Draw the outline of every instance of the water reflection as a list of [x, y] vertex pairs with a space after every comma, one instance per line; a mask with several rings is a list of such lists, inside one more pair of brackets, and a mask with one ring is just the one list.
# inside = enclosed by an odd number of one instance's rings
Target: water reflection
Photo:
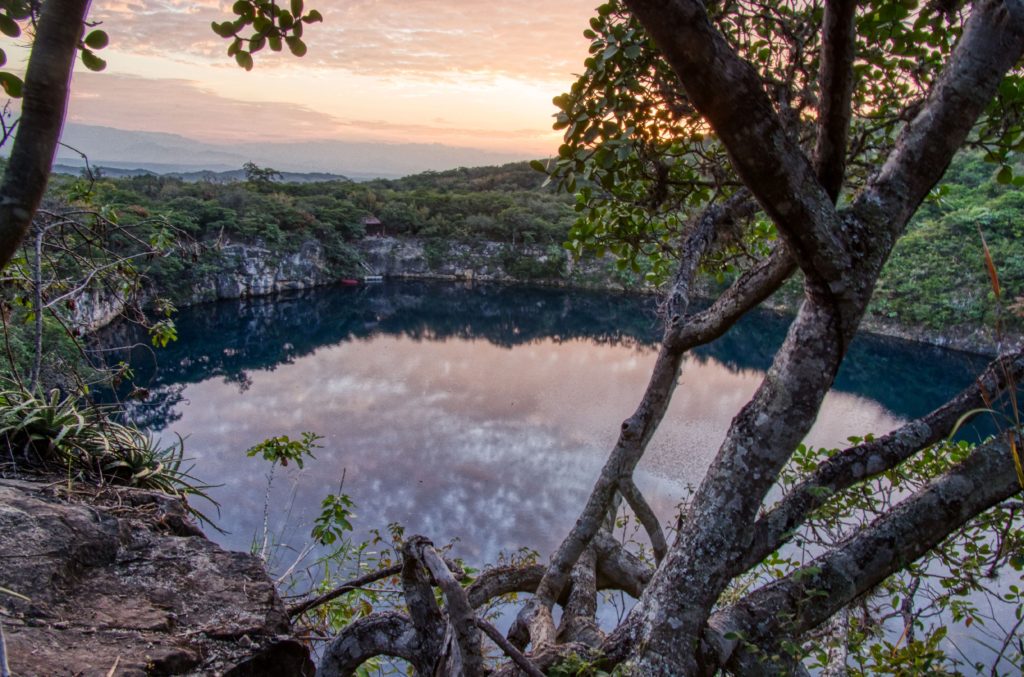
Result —
[[[262, 522], [267, 466], [244, 458], [244, 449], [269, 436], [311, 430], [325, 436], [317, 461], [275, 477], [271, 493], [274, 505], [294, 505], [275, 514], [272, 530], [288, 545], [300, 547], [321, 499], [342, 481], [359, 507], [359, 523], [366, 529], [397, 521], [440, 542], [459, 536], [458, 554], [475, 563], [494, 560], [500, 550], [524, 545], [549, 552], [574, 520], [616, 435], [619, 423], [636, 407], [654, 359], [658, 327], [652, 298], [488, 286], [465, 289], [450, 285], [411, 283], [359, 289], [333, 289], [283, 300], [215, 304], [189, 309], [179, 319], [180, 341], [161, 353], [158, 371], [146, 350], [131, 356], [138, 372], [150, 378], [157, 405], [133, 411], [154, 429], [190, 435], [187, 446], [201, 480], [225, 484], [211, 493], [223, 505], [219, 524], [231, 533], [219, 539], [231, 548], [247, 548]], [[640, 469], [638, 481], [662, 516], [670, 518], [686, 484], [698, 482], [733, 416], [752, 393], [785, 330], [787, 318], [767, 314], [743, 322], [723, 340], [700, 351], [682, 370], [682, 386]], [[980, 359], [908, 344], [870, 339], [858, 342], [808, 441], [816, 445], [840, 444], [848, 435], [886, 432], [904, 418], [927, 411], [969, 382]]]

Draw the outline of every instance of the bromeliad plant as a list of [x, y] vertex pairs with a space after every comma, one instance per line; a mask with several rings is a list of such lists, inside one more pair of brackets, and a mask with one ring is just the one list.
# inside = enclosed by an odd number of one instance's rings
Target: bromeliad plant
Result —
[[56, 389], [46, 395], [35, 394], [17, 385], [9, 384], [0, 389], [0, 448], [5, 449], [10, 461], [19, 468], [66, 472], [70, 478], [91, 479], [155, 490], [178, 496], [193, 494], [203, 495], [204, 487], [198, 484], [182, 466], [184, 445], [180, 437], [177, 443], [163, 447], [149, 435], [135, 428], [110, 421], [102, 409], [81, 407], [71, 396], [62, 396]]

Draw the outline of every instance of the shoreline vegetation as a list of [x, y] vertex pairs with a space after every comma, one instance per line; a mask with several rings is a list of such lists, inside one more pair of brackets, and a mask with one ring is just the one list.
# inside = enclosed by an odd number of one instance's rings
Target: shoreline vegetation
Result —
[[[151, 174], [110, 179], [98, 172], [89, 178], [56, 176], [49, 201], [54, 212], [81, 203], [117, 216], [120, 227], [137, 229], [139, 238], [152, 239], [156, 229], [166, 229], [190, 244], [181, 251], [150, 258], [136, 268], [147, 281], [139, 298], [144, 302], [164, 296], [178, 306], [221, 298], [263, 295], [379, 275], [387, 277], [488, 281], [655, 293], [660, 280], [640, 261], [618, 261], [598, 246], [577, 248], [575, 257], [566, 248], [577, 218], [573, 198], [541, 185], [543, 178], [525, 162], [500, 166], [424, 173], [395, 180], [283, 183], [275, 171], [247, 165], [246, 181], [189, 181]], [[953, 164], [944, 183], [931, 194], [889, 262], [862, 327], [867, 331], [988, 355], [1019, 341], [1023, 325], [1015, 313], [1024, 289], [1024, 195], [998, 181], [994, 168], [976, 154], [963, 155]], [[114, 319], [118, 307], [93, 284], [75, 309], [74, 319], [88, 330]], [[765, 304], [774, 309], [794, 313], [800, 302], [800, 282], [794, 279]], [[985, 240], [999, 275], [1007, 308], [998, 309], [986, 269], [981, 237]], [[741, 261], [702, 277], [706, 295], [729, 282], [743, 267]]]

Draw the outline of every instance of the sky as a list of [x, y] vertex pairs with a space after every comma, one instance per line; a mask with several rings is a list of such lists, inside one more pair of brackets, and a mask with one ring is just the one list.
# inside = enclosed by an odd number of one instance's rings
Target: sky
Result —
[[111, 44], [99, 54], [109, 63], [103, 73], [90, 73], [77, 64], [67, 118], [72, 122], [131, 130], [169, 132], [205, 141], [307, 140], [325, 138], [352, 141], [436, 143], [520, 154], [525, 158], [554, 154], [561, 136], [551, 128], [554, 107], [550, 99], [569, 88], [586, 55], [588, 42], [581, 36], [598, 0], [521, 0], [498, 2], [487, 0], [305, 0], [324, 15], [324, 23], [309, 26], [303, 36], [310, 50], [303, 59], [265, 49], [255, 55], [255, 69], [247, 73], [225, 54], [229, 42], [212, 33], [210, 21], [229, 19], [231, 3], [208, 0], [95, 0], [89, 17], [109, 33]]

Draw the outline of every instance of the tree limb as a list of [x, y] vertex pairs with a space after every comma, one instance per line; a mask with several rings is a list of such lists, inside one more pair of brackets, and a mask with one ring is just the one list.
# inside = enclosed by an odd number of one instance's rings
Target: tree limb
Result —
[[822, 24], [823, 34], [820, 53], [819, 88], [819, 100], [816, 143], [814, 154], [814, 171], [834, 204], [841, 190], [845, 174], [847, 140], [851, 116], [851, 101], [854, 82], [853, 65], [855, 53], [856, 0], [825, 0]]
[[376, 656], [385, 655], [404, 659], [416, 665], [422, 650], [417, 633], [408, 616], [396, 611], [382, 611], [357, 620], [348, 625], [327, 645], [317, 671], [321, 677], [347, 677], [366, 661]]
[[829, 195], [823, 188], [797, 141], [790, 137], [774, 110], [761, 78], [749, 63], [741, 59], [711, 23], [701, 0], [626, 0], [627, 5], [645, 26], [685, 89], [689, 99], [710, 124], [726, 148], [738, 174], [776, 224], [791, 253], [816, 291], [840, 298], [846, 291], [843, 279], [852, 267], [852, 259], [843, 235], [844, 230]]
[[324, 604], [352, 591], [388, 577], [398, 575], [402, 570], [403, 565], [397, 564], [390, 567], [372, 572], [346, 582], [330, 591], [305, 601], [295, 604], [288, 609], [288, 616], [293, 619], [309, 610]]
[[511, 659], [516, 666], [530, 677], [544, 677], [544, 674], [525, 656], [509, 642], [505, 638], [493, 625], [482, 619], [476, 617], [475, 621], [478, 627]]
[[481, 649], [481, 638], [475, 621], [476, 617], [465, 591], [455, 579], [445, 563], [434, 549], [431, 541], [421, 536], [412, 536], [403, 546], [403, 554], [407, 552], [413, 554], [428, 570], [444, 595], [447, 614], [447, 624], [451, 628], [457, 644], [461, 660], [453, 662], [462, 669], [450, 671], [451, 674], [459, 673], [471, 676], [484, 674], [484, 661]]
[[46, 188], [62, 127], [68, 99], [70, 80], [85, 19], [89, 8], [89, 0], [48, 0], [42, 4], [24, 82], [21, 116], [10, 157], [0, 187], [0, 270], [5, 267], [26, 235]]
[[1021, 382], [1024, 377], [1024, 350], [992, 361], [975, 382], [939, 408], [878, 439], [852, 447], [822, 462], [812, 475], [798, 485], [755, 523], [753, 540], [735, 574], [751, 568], [788, 540], [787, 535], [806, 519], [808, 514], [825, 504], [829, 497], [857, 483], [894, 467], [918, 451], [946, 438], [967, 412], [984, 406], [1008, 387]]
[[705, 640], [718, 657], [718, 664], [738, 674], [763, 674], [764, 666], [737, 641], [724, 639], [726, 633], [737, 632], [754, 644], [768, 645], [783, 637], [798, 637], [816, 627], [859, 596], [869, 591], [889, 576], [917, 559], [975, 516], [1020, 492], [1006, 435], [1001, 435], [977, 448], [966, 460], [911, 496], [842, 545], [814, 560], [807, 566], [754, 592], [711, 618]]
[[656, 562], [660, 562], [664, 558], [668, 547], [660, 524], [656, 515], [636, 485], [634, 479], [630, 477], [621, 479], [619, 486], [619, 491], [631, 508], [638, 520], [642, 524], [650, 539]]

